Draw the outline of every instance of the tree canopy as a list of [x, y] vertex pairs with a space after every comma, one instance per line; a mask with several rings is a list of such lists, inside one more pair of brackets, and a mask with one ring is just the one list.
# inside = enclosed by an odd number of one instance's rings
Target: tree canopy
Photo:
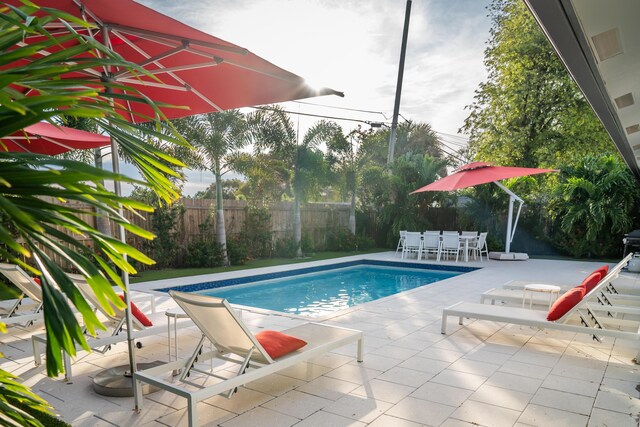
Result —
[[489, 73], [488, 78], [476, 91], [474, 102], [468, 107], [470, 113], [461, 130], [469, 134], [471, 149], [477, 160], [491, 161], [503, 165], [530, 167], [551, 166], [578, 163], [584, 155], [605, 153], [614, 154], [615, 148], [592, 110], [522, 1], [516, 0], [494, 0], [488, 9], [493, 23], [485, 55], [485, 65]]

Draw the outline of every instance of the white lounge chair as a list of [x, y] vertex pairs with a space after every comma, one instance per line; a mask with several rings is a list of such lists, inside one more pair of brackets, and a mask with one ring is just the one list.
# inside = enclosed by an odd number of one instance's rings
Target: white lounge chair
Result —
[[[503, 289], [493, 288], [486, 291], [481, 295], [481, 304], [489, 301], [492, 305], [497, 301], [501, 301], [505, 303], [516, 304], [522, 303], [525, 296], [525, 286], [533, 283], [531, 282], [519, 281], [506, 283]], [[618, 276], [623, 267], [624, 267], [632, 257], [628, 255], [616, 265], [608, 270], [604, 277], [608, 277], [608, 282], [599, 287], [600, 292], [591, 295], [592, 298], [598, 298], [602, 293], [606, 291], [610, 292], [611, 288], [615, 289], [613, 282]], [[547, 306], [549, 300], [547, 296], [535, 294], [530, 297], [532, 305]], [[624, 298], [611, 295], [611, 302], [621, 302]], [[552, 284], [560, 287], [561, 291], [565, 291], [574, 286]], [[640, 296], [636, 298], [640, 304]], [[602, 269], [602, 267], [595, 270], [597, 271]], [[628, 299], [633, 301], [633, 297]], [[551, 283], [543, 283], [546, 285]]]
[[[315, 323], [307, 323], [281, 332], [306, 341], [306, 346], [282, 356], [274, 360], [224, 299], [193, 294], [170, 291], [170, 294], [202, 332], [202, 338], [189, 359], [180, 360], [133, 373], [134, 385], [137, 389], [138, 396], [142, 396], [141, 390], [142, 382], [153, 385], [187, 399], [189, 426], [196, 426], [198, 422], [196, 406], [198, 402], [216, 395], [226, 393], [229, 398], [238, 387], [353, 342], [358, 342], [357, 361], [362, 362], [363, 340], [363, 333], [360, 331]], [[237, 375], [230, 378], [220, 377], [210, 370], [201, 370], [194, 367], [196, 360], [203, 361], [216, 358], [239, 365]], [[194, 372], [220, 379], [220, 381], [203, 387], [188, 379], [189, 374]], [[214, 349], [206, 353], [201, 353], [206, 338], [213, 344]], [[181, 375], [170, 382], [167, 374], [180, 369]]]
[[[442, 316], [441, 333], [446, 334], [448, 316], [459, 316], [459, 324], [463, 326], [463, 318], [468, 318], [493, 321], [542, 328], [591, 334], [596, 340], [600, 341], [602, 336], [632, 340], [636, 341], [640, 340], [640, 323], [638, 319], [640, 315], [640, 309], [626, 306], [605, 306], [593, 301], [593, 297], [611, 280], [617, 269], [613, 268], [596, 286], [593, 290], [586, 295], [560, 318], [554, 321], [547, 320], [548, 312], [517, 307], [497, 306], [478, 303], [460, 302], [444, 309]], [[624, 319], [626, 315], [634, 316], [633, 320]], [[627, 257], [620, 264], [626, 264]], [[640, 350], [637, 357], [640, 361]]]
[[[93, 351], [104, 354], [116, 343], [127, 341], [125, 311], [118, 308], [109, 301], [113, 314], [103, 308], [90, 286], [85, 280], [83, 276], [71, 274], [70, 277], [88, 302], [107, 320], [103, 322], [108, 332], [96, 337], [87, 334], [85, 337], [89, 346]], [[152, 313], [144, 315], [152, 322], [152, 326], [146, 326], [132, 314], [132, 324], [133, 328], [132, 335], [135, 340], [152, 335], [164, 333], [170, 333], [170, 326], [164, 313], [155, 313], [155, 296], [138, 292], [137, 303], [148, 302]], [[47, 341], [46, 334], [31, 336], [35, 363], [37, 367], [42, 364], [41, 356]], [[63, 356], [65, 376], [65, 381], [72, 380], [72, 365], [70, 356], [64, 351]], [[176, 329], [193, 326], [189, 319], [177, 319], [175, 326]], [[136, 344], [141, 347], [140, 343]]]
[[[25, 327], [32, 325], [35, 320], [42, 318], [43, 299], [41, 286], [34, 281], [33, 278], [17, 265], [12, 264], [0, 263], [0, 272], [14, 285], [18, 288], [21, 294], [15, 302], [4, 312], [0, 318], [0, 322], [10, 325]], [[28, 297], [33, 303], [29, 310], [19, 310], [24, 301]]]

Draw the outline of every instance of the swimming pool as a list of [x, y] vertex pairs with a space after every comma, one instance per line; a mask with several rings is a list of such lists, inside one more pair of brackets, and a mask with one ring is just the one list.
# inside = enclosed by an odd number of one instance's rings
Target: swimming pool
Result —
[[311, 317], [316, 317], [419, 287], [475, 270], [476, 268], [362, 260], [355, 262], [349, 262], [232, 279], [163, 289], [164, 292], [172, 289], [226, 298], [231, 303]]

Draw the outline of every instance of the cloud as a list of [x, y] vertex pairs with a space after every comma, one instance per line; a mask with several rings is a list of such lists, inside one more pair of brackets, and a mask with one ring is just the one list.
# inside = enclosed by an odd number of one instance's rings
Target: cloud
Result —
[[[281, 67], [300, 75], [312, 83], [344, 91], [345, 99], [331, 96], [306, 100], [310, 102], [337, 107], [380, 111], [390, 118], [393, 108], [406, 3], [396, 0], [374, 0], [365, 2], [357, 0], [194, 0], [187, 2], [176, 2], [172, 0], [140, 0], [145, 4], [201, 30], [246, 48]], [[400, 113], [409, 119], [430, 123], [436, 131], [455, 134], [468, 114], [463, 108], [473, 101], [474, 91], [486, 77], [483, 61], [483, 53], [491, 24], [485, 9], [490, 0], [417, 0], [413, 0]], [[288, 103], [284, 106], [289, 110], [355, 118], [367, 121], [385, 121], [382, 115], [316, 107], [303, 104]], [[294, 117], [303, 134], [318, 118]], [[348, 131], [359, 124], [351, 121], [337, 121]]]

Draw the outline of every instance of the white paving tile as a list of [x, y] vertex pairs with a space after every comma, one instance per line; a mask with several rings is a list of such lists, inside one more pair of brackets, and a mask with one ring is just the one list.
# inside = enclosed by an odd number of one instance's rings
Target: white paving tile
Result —
[[590, 397], [595, 397], [598, 391], [600, 386], [599, 382], [590, 381], [554, 375], [548, 375], [540, 387], [567, 392]]
[[249, 411], [230, 420], [220, 424], [221, 427], [261, 427], [267, 425], [271, 427], [288, 427], [296, 424], [299, 420], [296, 418], [274, 411], [260, 407], [258, 407]]
[[299, 419], [307, 417], [333, 402], [331, 400], [294, 390], [293, 390], [263, 404], [262, 407], [286, 414]]
[[587, 416], [539, 405], [529, 404], [518, 420], [519, 423], [534, 426], [556, 427], [579, 426], [585, 426], [589, 420]]
[[323, 411], [319, 411], [295, 425], [298, 427], [363, 427], [367, 424], [346, 417]]
[[525, 408], [531, 399], [533, 394], [487, 385], [483, 385], [468, 398], [468, 399], [514, 410], [521, 411]]
[[540, 388], [531, 400], [531, 403], [577, 413], [585, 415], [589, 415], [594, 402], [594, 398], [560, 391], [543, 388]]
[[411, 369], [399, 367], [396, 366], [376, 377], [376, 379], [392, 382], [414, 387], [418, 387], [430, 380], [435, 374], [433, 373], [422, 372]]
[[430, 380], [433, 382], [465, 389], [474, 390], [478, 389], [482, 383], [486, 382], [487, 377], [456, 371], [448, 370], [444, 370], [433, 378]]
[[462, 404], [473, 392], [467, 389], [449, 386], [432, 382], [428, 382], [414, 391], [411, 395], [411, 397], [430, 401], [456, 407]]
[[383, 414], [367, 426], [370, 427], [420, 427], [424, 424], [417, 423], [407, 420]]
[[371, 422], [393, 406], [391, 403], [386, 402], [367, 397], [352, 395], [346, 395], [331, 404], [322, 410], [324, 411], [366, 423]]
[[387, 411], [386, 415], [404, 419], [417, 423], [430, 426], [437, 426], [444, 422], [455, 409], [455, 407], [427, 401], [411, 397], [407, 397]]
[[520, 411], [513, 410], [476, 401], [468, 400], [461, 405], [456, 411], [451, 414], [451, 418], [459, 419], [477, 425], [497, 427], [508, 426], [512, 426], [516, 421], [520, 415]]
[[593, 408], [588, 423], [588, 427], [638, 427], [639, 423], [639, 418], [638, 414], [632, 415], [597, 408]]
[[534, 394], [543, 382], [537, 379], [522, 376], [499, 372], [497, 372], [488, 379], [486, 383], [487, 385]]
[[359, 386], [357, 384], [352, 382], [344, 381], [339, 379], [322, 376], [300, 386], [297, 390], [323, 398], [335, 401], [347, 394]]
[[357, 388], [351, 392], [351, 394], [365, 397], [392, 403], [397, 403], [416, 389], [413, 387], [409, 386], [377, 379], [374, 379], [369, 382]]
[[470, 373], [488, 377], [501, 367], [500, 365], [479, 361], [462, 358], [455, 362], [450, 365], [448, 369], [457, 371]]

